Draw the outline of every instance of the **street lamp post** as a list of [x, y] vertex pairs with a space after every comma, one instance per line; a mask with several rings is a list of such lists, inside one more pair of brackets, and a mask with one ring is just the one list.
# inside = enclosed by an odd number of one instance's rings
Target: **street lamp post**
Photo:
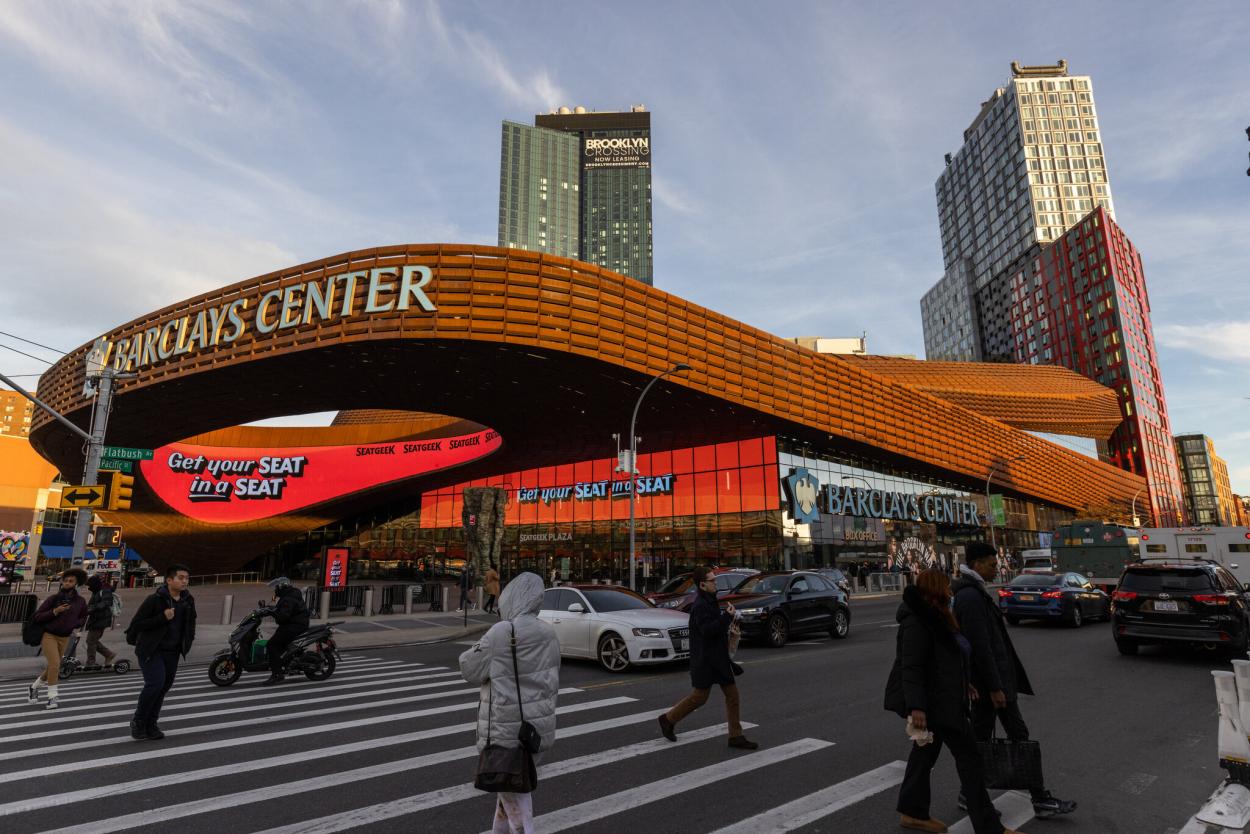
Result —
[[636, 590], [635, 572], [636, 558], [636, 512], [635, 507], [637, 482], [636, 477], [638, 473], [636, 465], [637, 447], [636, 422], [638, 413], [643, 400], [652, 387], [663, 378], [672, 374], [694, 370], [689, 364], [677, 363], [671, 368], [653, 378], [643, 389], [635, 404], [631, 418], [630, 429], [630, 456], [628, 470], [630, 481], [629, 494], [629, 589]]
[[1138, 516], [1136, 508], [1137, 504], [1137, 499], [1146, 488], [1142, 487], [1136, 492], [1132, 500], [1132, 522], [1134, 527], [1140, 527], [1140, 520]]
[[985, 493], [987, 502], [986, 509], [990, 532], [992, 546], [997, 554], [997, 548], [994, 527], [994, 522], [990, 497], [990, 487], [993, 476], [1001, 464], [1023, 460], [1026, 456], [1023, 455], [1005, 460], [998, 460], [994, 461], [987, 476]]

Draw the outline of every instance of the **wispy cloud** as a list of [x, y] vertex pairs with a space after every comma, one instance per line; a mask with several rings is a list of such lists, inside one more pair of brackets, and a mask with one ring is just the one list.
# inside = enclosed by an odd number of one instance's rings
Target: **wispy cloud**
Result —
[[1156, 329], [1157, 340], [1165, 346], [1193, 352], [1222, 362], [1227, 361], [1250, 362], [1250, 320], [1245, 321], [1213, 322], [1190, 325], [1166, 325]]

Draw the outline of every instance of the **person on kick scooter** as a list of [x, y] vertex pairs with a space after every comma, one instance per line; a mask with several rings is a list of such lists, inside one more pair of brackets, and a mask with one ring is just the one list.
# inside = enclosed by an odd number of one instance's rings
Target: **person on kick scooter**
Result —
[[310, 615], [301, 592], [293, 586], [287, 577], [281, 576], [268, 583], [273, 590], [274, 607], [268, 611], [279, 628], [270, 636], [266, 647], [271, 674], [261, 685], [272, 685], [283, 681], [285, 676], [283, 656], [290, 643], [310, 627]]

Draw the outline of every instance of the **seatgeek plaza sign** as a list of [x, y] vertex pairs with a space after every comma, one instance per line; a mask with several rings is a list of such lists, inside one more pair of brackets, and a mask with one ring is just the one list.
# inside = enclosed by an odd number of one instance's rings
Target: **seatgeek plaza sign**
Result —
[[[265, 337], [308, 324], [416, 308], [426, 312], [436, 312], [437, 308], [424, 291], [434, 277], [428, 266], [404, 265], [346, 272], [270, 290], [251, 297], [238, 298], [215, 307], [167, 320], [114, 343], [106, 337], [99, 338], [92, 347], [91, 356], [120, 372], [138, 371], [175, 357], [206, 352], [237, 341], [249, 332]], [[358, 305], [356, 297], [359, 288], [365, 288], [363, 305]]]
[[984, 526], [976, 503], [942, 495], [920, 495], [854, 487], [829, 485], [822, 488], [815, 475], [804, 468], [796, 468], [782, 481], [790, 504], [792, 516], [797, 523], [818, 523], [820, 511], [835, 515], [915, 521], [955, 526], [976, 527]]

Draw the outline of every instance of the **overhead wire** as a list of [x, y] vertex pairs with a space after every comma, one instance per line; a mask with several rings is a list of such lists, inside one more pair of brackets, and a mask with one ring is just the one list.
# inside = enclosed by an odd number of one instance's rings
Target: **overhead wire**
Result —
[[25, 357], [51, 365], [54, 364], [52, 361], [30, 354], [8, 345], [0, 343], [0, 348], [4, 348]]
[[0, 336], [4, 336], [51, 351], [65, 356], [67, 352], [18, 336], [4, 331], [0, 331]]

